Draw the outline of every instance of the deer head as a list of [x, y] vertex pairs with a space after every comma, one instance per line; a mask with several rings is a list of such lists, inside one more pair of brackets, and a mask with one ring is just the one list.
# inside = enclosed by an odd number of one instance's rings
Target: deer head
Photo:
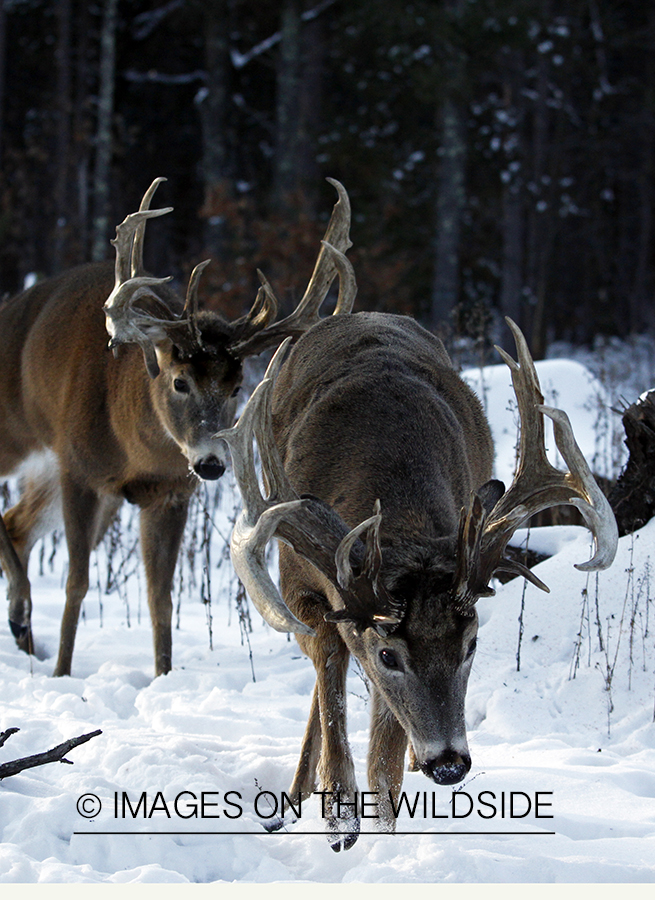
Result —
[[304, 296], [291, 316], [273, 324], [279, 306], [269, 283], [260, 272], [262, 285], [248, 314], [230, 324], [214, 313], [198, 312], [198, 284], [209, 259], [196, 266], [190, 278], [183, 310], [179, 314], [176, 295], [166, 287], [171, 278], [156, 278], [146, 273], [143, 264], [143, 243], [147, 221], [170, 212], [172, 208], [150, 209], [151, 198], [164, 178], [156, 178], [145, 193], [138, 211], [127, 216], [117, 228], [113, 244], [116, 250], [115, 284], [104, 306], [110, 347], [116, 356], [122, 344], [139, 345], [150, 380], [154, 407], [166, 429], [186, 456], [193, 471], [202, 479], [216, 479], [224, 473], [223, 444], [213, 436], [233, 421], [244, 359], [278, 344], [287, 334], [297, 337], [319, 320], [319, 309], [337, 272], [342, 278], [335, 314], [350, 313], [357, 291], [351, 265], [344, 255], [349, 246], [350, 206], [344, 187], [331, 179], [339, 195], [313, 273]]

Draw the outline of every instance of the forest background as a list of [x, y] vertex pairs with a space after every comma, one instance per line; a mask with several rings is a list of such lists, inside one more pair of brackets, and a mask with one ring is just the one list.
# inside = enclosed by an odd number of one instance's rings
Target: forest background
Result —
[[655, 4], [639, 0], [116, 0], [3, 0], [0, 14], [0, 296], [19, 291], [29, 273], [48, 276], [80, 262], [114, 255], [108, 240], [155, 176], [167, 176], [155, 205], [173, 205], [176, 212], [149, 226], [145, 260], [154, 273], [185, 280], [195, 262], [211, 256], [200, 293], [204, 303], [231, 316], [248, 309], [256, 293], [256, 267], [265, 270], [283, 303], [291, 306], [306, 284], [335, 195], [325, 176], [343, 181], [353, 205], [353, 260], [360, 287], [360, 308], [409, 313], [453, 342], [462, 335], [500, 341], [500, 315], [510, 314], [525, 329], [536, 357], [555, 339], [587, 344], [599, 336], [625, 335], [655, 330], [654, 180], [655, 176]]

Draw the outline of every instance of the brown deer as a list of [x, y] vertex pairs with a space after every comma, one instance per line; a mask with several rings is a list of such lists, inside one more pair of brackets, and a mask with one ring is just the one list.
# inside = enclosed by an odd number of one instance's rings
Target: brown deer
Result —
[[144, 196], [140, 209], [117, 227], [116, 263], [91, 263], [40, 283], [0, 306], [0, 475], [11, 475], [27, 462], [19, 503], [0, 518], [0, 562], [8, 578], [9, 624], [20, 648], [32, 652], [30, 585], [27, 576], [28, 557], [36, 540], [53, 527], [57, 511], [62, 513], [70, 561], [56, 675], [69, 675], [81, 602], [88, 589], [89, 556], [124, 499], [140, 506], [141, 551], [146, 573], [157, 676], [171, 669], [171, 585], [190, 498], [198, 479], [217, 480], [224, 472], [225, 445], [214, 434], [233, 423], [244, 358], [279, 343], [285, 335], [299, 335], [318, 320], [318, 310], [337, 272], [344, 272], [336, 313], [350, 312], [355, 290], [343, 253], [349, 248], [350, 201], [340, 183], [332, 181], [339, 194], [309, 286], [294, 313], [276, 324], [277, 301], [265, 279], [250, 312], [233, 323], [196, 306], [200, 264], [191, 276], [185, 304], [164, 280], [147, 275], [143, 266], [143, 244], [146, 222], [171, 210], [148, 208], [161, 178], [155, 180]]
[[[614, 517], [577, 446], [566, 413], [544, 405], [533, 363], [521, 331], [508, 319], [517, 344], [518, 363], [499, 349], [511, 370], [521, 421], [519, 465], [512, 487], [490, 479], [493, 455], [492, 438], [479, 401], [456, 373], [441, 342], [409, 318], [376, 312], [322, 320], [299, 340], [282, 367], [283, 344], [235, 427], [225, 433], [245, 505], [231, 540], [233, 564], [259, 610], [275, 626], [292, 616], [305, 625], [297, 640], [316, 667], [317, 679], [297, 770], [288, 796], [306, 798], [321, 783], [328, 838], [334, 851], [353, 845], [360, 831], [357, 786], [347, 739], [345, 679], [350, 653], [359, 660], [370, 683], [371, 707], [368, 784], [377, 797], [378, 825], [383, 831], [395, 829], [394, 807], [402, 785], [404, 756], [409, 741], [411, 764], [441, 786], [461, 782], [471, 766], [464, 719], [465, 693], [476, 645], [478, 597], [492, 595], [491, 576], [500, 571], [522, 575], [541, 588], [548, 589], [531, 571], [503, 556], [512, 533], [535, 512], [563, 503], [578, 507], [595, 538], [596, 554], [579, 568], [587, 570], [609, 567], [616, 551], [617, 535]], [[556, 442], [570, 471], [561, 473], [550, 465], [545, 456], [543, 414], [553, 419]], [[280, 540], [281, 597], [266, 570], [263, 552], [272, 536]], [[260, 492], [253, 463], [253, 434], [259, 447], [267, 495]]]

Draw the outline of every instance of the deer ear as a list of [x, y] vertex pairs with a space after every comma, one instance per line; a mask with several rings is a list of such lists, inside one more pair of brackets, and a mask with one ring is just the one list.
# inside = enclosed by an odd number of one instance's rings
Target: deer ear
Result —
[[497, 479], [491, 479], [485, 483], [478, 489], [477, 494], [481, 501], [484, 509], [489, 514], [496, 504], [501, 498], [505, 492], [505, 486], [503, 482]]

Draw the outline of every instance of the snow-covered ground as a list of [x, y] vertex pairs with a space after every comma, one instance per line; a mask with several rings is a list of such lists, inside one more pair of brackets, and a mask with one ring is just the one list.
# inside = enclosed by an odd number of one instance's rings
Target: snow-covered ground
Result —
[[[236, 500], [227, 475], [217, 511], [203, 493], [185, 549], [176, 588], [180, 604], [174, 639], [174, 671], [153, 680], [149, 618], [134, 549], [135, 527], [127, 509], [111, 561], [120, 589], [105, 595], [109, 541], [98, 552], [77, 638], [72, 677], [53, 679], [66, 557], [48, 538], [31, 563], [38, 660], [19, 653], [6, 625], [0, 629], [0, 729], [21, 728], [0, 750], [0, 762], [45, 750], [71, 737], [102, 728], [102, 734], [68, 754], [73, 766], [53, 764], [25, 771], [0, 783], [0, 882], [158, 882], [655, 882], [655, 613], [650, 571], [655, 521], [622, 542], [612, 570], [588, 576], [572, 567], [590, 556], [588, 533], [575, 528], [531, 532], [530, 546], [556, 553], [536, 570], [552, 591], [546, 595], [518, 580], [499, 588], [495, 597], [479, 601], [481, 630], [466, 704], [473, 768], [458, 790], [435, 786], [420, 773], [406, 773], [404, 790], [415, 811], [403, 806], [396, 835], [376, 834], [370, 819], [353, 849], [335, 855], [324, 838], [319, 797], [304, 803], [298, 822], [275, 834], [262, 827], [292, 779], [314, 684], [313, 668], [292, 640], [270, 630], [252, 610], [250, 632], [236, 601], [236, 581], [222, 551]], [[570, 363], [549, 362], [543, 372], [547, 401], [567, 408], [587, 456], [599, 458], [597, 386], [578, 399], [587, 377], [571, 373]], [[511, 397], [506, 367], [483, 371], [483, 392], [499, 443], [499, 474], [511, 467], [515, 436], [499, 416]], [[368, 708], [366, 684], [353, 665], [350, 676], [349, 729], [360, 789], [365, 790]], [[207, 522], [202, 505], [211, 513], [213, 542], [209, 559], [195, 546]], [[203, 581], [212, 606], [200, 602]]]

